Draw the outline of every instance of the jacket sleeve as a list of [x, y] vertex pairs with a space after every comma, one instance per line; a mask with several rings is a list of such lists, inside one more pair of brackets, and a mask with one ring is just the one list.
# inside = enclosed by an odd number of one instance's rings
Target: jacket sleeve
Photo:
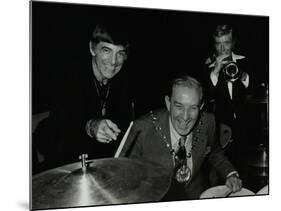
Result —
[[208, 135], [210, 139], [211, 151], [208, 160], [211, 164], [214, 167], [221, 177], [222, 178], [226, 178], [229, 173], [235, 171], [235, 169], [234, 167], [227, 158], [224, 154], [224, 153], [219, 143], [217, 133], [216, 135], [216, 130], [215, 119], [213, 115], [211, 115], [207, 118], [209, 118]]

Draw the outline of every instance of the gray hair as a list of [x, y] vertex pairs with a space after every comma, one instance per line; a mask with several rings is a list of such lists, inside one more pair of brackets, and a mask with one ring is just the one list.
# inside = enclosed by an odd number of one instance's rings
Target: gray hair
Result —
[[193, 88], [197, 90], [199, 94], [200, 98], [200, 103], [204, 102], [203, 101], [203, 88], [201, 83], [196, 79], [188, 75], [182, 75], [173, 79], [171, 83], [170, 90], [170, 97], [172, 96], [173, 88], [176, 86], [181, 86], [191, 88]]

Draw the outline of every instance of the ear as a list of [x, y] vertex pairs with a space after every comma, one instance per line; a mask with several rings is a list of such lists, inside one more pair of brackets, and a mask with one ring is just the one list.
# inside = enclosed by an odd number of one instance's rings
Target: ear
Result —
[[93, 56], [97, 55], [95, 53], [95, 49], [94, 51], [95, 48], [94, 45], [92, 41], [89, 42], [89, 47], [91, 55]]
[[165, 103], [168, 111], [170, 111], [170, 103], [171, 105], [170, 98], [167, 96], [165, 96]]

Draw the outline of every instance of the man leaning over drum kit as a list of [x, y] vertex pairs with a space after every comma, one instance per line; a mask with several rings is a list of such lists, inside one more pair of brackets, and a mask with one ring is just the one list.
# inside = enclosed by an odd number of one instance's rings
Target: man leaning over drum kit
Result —
[[174, 79], [171, 85], [170, 93], [165, 97], [165, 101], [167, 109], [158, 111], [153, 111], [137, 120], [133, 125], [131, 129], [125, 144], [122, 149], [120, 156], [136, 159], [153, 162], [161, 165], [173, 174], [169, 191], [162, 201], [188, 199], [195, 199], [199, 198], [201, 193], [208, 187], [207, 181], [208, 174], [204, 174], [203, 168], [205, 161], [209, 161], [214, 167], [220, 176], [225, 179], [228, 190], [225, 195], [241, 190], [242, 182], [239, 178], [239, 174], [225, 156], [217, 141], [215, 131], [215, 119], [213, 115], [202, 111], [203, 103], [203, 92], [201, 84], [195, 79], [187, 75], [184, 75]]

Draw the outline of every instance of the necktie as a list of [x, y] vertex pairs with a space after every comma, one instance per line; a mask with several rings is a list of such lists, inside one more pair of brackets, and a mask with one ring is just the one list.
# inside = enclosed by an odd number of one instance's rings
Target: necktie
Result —
[[185, 145], [186, 137], [182, 136], [178, 141], [178, 148], [177, 148], [175, 156], [177, 164], [183, 165], [181, 164], [185, 161], [183, 160], [186, 160], [186, 152]]
[[191, 172], [188, 166], [187, 165], [187, 155], [185, 145], [186, 137], [183, 137], [183, 136], [179, 139], [178, 144], [178, 149], [176, 150], [175, 157], [175, 179], [180, 183], [188, 182], [190, 178], [191, 174]]

